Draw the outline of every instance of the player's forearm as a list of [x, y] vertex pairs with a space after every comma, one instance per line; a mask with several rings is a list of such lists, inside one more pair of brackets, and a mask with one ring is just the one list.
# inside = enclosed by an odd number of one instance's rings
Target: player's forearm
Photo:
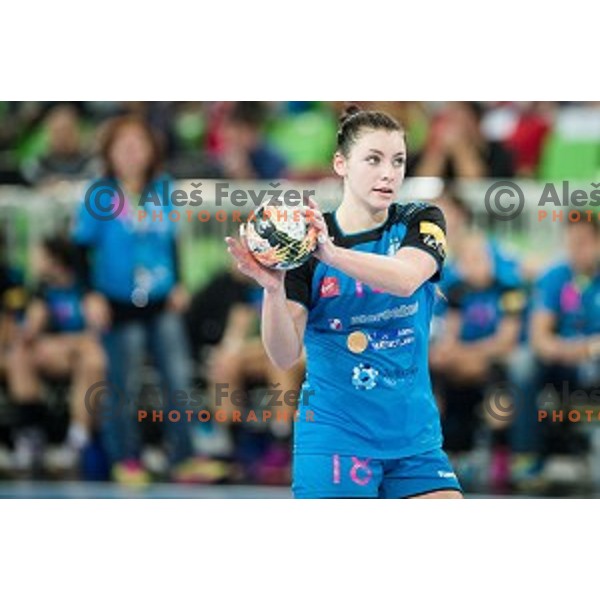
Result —
[[391, 294], [403, 297], [410, 297], [423, 283], [421, 274], [414, 267], [411, 263], [401, 258], [376, 255], [343, 248], [337, 247], [335, 257], [330, 265], [342, 271], [346, 274], [366, 284], [372, 288], [378, 289]]
[[298, 361], [302, 354], [303, 344], [295, 325], [294, 320], [288, 309], [284, 287], [275, 291], [265, 290], [262, 309], [262, 339], [266, 352], [273, 363], [282, 370], [288, 370]]

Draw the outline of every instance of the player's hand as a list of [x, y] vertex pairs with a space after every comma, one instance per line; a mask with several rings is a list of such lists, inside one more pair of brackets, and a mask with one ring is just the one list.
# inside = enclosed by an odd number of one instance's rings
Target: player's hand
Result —
[[273, 292], [282, 289], [284, 285], [285, 271], [270, 269], [260, 264], [249, 251], [244, 240], [240, 240], [230, 237], [226, 237], [225, 240], [228, 247], [228, 251], [235, 260], [238, 268], [244, 274], [252, 278], [261, 286], [266, 290]]
[[317, 203], [312, 199], [308, 197], [308, 208], [305, 213], [307, 218], [317, 230], [318, 234], [318, 246], [315, 255], [319, 260], [327, 264], [332, 264], [335, 258], [337, 250], [331, 239], [322, 213]]

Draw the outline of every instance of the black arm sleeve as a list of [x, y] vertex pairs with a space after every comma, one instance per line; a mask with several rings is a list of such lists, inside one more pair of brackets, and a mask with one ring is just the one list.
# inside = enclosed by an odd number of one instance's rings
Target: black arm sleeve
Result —
[[311, 257], [308, 261], [298, 268], [290, 270], [286, 272], [285, 281], [286, 296], [290, 300], [298, 302], [302, 304], [310, 311], [312, 287], [312, 279], [317, 262], [317, 258]]
[[437, 262], [438, 268], [437, 272], [431, 277], [431, 281], [435, 282], [440, 280], [441, 273], [446, 255], [446, 226], [444, 217], [442, 211], [437, 207], [424, 204], [422, 208], [413, 211], [407, 224], [407, 231], [400, 247], [414, 247], [424, 251], [431, 255]]

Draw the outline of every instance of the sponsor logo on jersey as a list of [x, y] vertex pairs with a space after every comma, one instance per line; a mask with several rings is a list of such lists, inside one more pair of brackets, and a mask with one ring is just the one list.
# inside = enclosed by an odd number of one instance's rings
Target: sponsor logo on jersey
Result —
[[341, 319], [337, 318], [331, 318], [328, 320], [330, 329], [335, 331], [339, 331], [343, 329], [343, 325]]
[[383, 372], [383, 381], [387, 386], [394, 387], [401, 385], [405, 387], [410, 384], [413, 384], [418, 371], [418, 366], [413, 366], [405, 369], [398, 368]]
[[419, 306], [418, 301], [413, 302], [415, 303], [401, 305], [391, 309], [387, 309], [381, 312], [372, 314], [362, 314], [351, 317], [351, 325], [357, 325], [375, 323], [396, 318], [401, 318], [411, 316], [417, 313]]
[[321, 283], [319, 296], [322, 298], [329, 298], [336, 297], [340, 295], [340, 288], [339, 281], [337, 277], [324, 277]]
[[369, 337], [364, 332], [360, 331], [354, 331], [348, 335], [347, 342], [347, 346], [350, 351], [354, 353], [362, 353], [368, 348], [369, 344]]
[[398, 252], [401, 247], [402, 240], [399, 238], [395, 237], [390, 240], [390, 245], [388, 246], [387, 255], [389, 256], [393, 256]]
[[352, 383], [355, 388], [361, 390], [372, 390], [377, 384], [377, 378], [379, 374], [378, 370], [367, 364], [360, 363], [360, 364], [353, 368], [352, 377]]
[[370, 348], [377, 351], [382, 350], [394, 349], [400, 347], [413, 343], [415, 340], [414, 329], [410, 328], [404, 328], [402, 329], [396, 329], [370, 332], [368, 335], [368, 339], [370, 344]]
[[427, 221], [421, 221], [419, 229], [421, 240], [424, 244], [434, 250], [443, 258], [446, 256], [446, 238], [444, 232], [437, 224]]
[[358, 297], [363, 297], [367, 288], [371, 290], [371, 292], [376, 293], [385, 293], [385, 290], [378, 288], [372, 288], [374, 287], [368, 288], [363, 282], [356, 280], [355, 283], [355, 295]]

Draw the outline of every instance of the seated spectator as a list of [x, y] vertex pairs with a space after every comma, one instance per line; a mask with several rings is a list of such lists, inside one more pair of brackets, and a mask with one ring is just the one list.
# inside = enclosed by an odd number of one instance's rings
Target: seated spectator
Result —
[[264, 179], [277, 179], [285, 177], [287, 166], [283, 156], [264, 141], [263, 132], [267, 117], [267, 106], [261, 102], [240, 101], [235, 104], [225, 119], [222, 128], [222, 146], [219, 156], [224, 176], [228, 178], [241, 180]]
[[[554, 390], [560, 403], [558, 408], [566, 411], [573, 408], [570, 396], [564, 397], [563, 390], [588, 390], [597, 388], [600, 383], [600, 227], [596, 218], [588, 222], [585, 213], [581, 213], [579, 222], [566, 222], [565, 229], [567, 257], [550, 268], [538, 280], [535, 286], [533, 311], [530, 334], [533, 349], [543, 366], [542, 380], [546, 383], [545, 391]], [[544, 432], [545, 451], [557, 453], [578, 453], [586, 441], [573, 434], [574, 427], [565, 418], [564, 422], [547, 422]], [[543, 389], [541, 409], [548, 398]]]
[[[440, 283], [440, 289], [445, 294], [450, 286], [457, 278], [455, 259], [457, 248], [463, 238], [473, 229], [474, 223], [473, 212], [468, 204], [450, 188], [446, 188], [443, 193], [433, 202], [443, 211], [446, 222], [448, 249], [447, 258]], [[521, 281], [520, 266], [517, 260], [506, 251], [496, 239], [486, 235], [486, 244], [492, 257], [494, 273], [505, 282], [510, 278], [514, 279], [517, 284]], [[442, 316], [448, 304], [442, 301], [436, 303], [435, 309], [438, 316]]]
[[[4, 380], [7, 370], [7, 363], [12, 344], [17, 335], [19, 324], [22, 319], [26, 305], [27, 297], [27, 292], [25, 288], [24, 275], [20, 270], [10, 266], [3, 260], [0, 264], [0, 375]], [[4, 240], [0, 237], [0, 249], [4, 255]]]
[[[275, 418], [276, 410], [287, 412], [287, 418], [279, 420], [274, 419], [268, 423], [273, 439], [257, 452], [250, 450], [247, 456], [235, 456], [245, 467], [248, 477], [259, 483], [284, 484], [289, 478], [291, 425], [296, 407], [282, 400], [286, 392], [299, 390], [304, 374], [304, 366], [300, 365], [288, 371], [282, 371], [274, 366], [267, 356], [261, 341], [258, 327], [262, 295], [253, 282], [236, 270], [232, 268], [218, 276], [194, 297], [188, 320], [196, 334], [191, 334], [196, 346], [208, 344], [203, 355], [206, 367], [206, 380], [213, 409], [225, 411], [229, 416], [226, 424], [212, 426], [221, 429], [221, 435], [233, 440], [235, 447], [243, 450], [243, 439], [246, 433], [244, 424], [236, 425], [231, 419], [234, 409], [243, 412], [249, 408], [248, 393], [250, 385], [265, 385], [282, 392], [279, 398], [281, 406], [267, 408]], [[234, 392], [244, 399], [243, 405], [229, 401]], [[219, 387], [229, 393], [226, 397], [219, 396]]]
[[33, 463], [40, 460], [44, 442], [44, 427], [47, 415], [44, 401], [43, 378], [71, 378], [70, 409], [70, 424], [66, 440], [67, 465], [75, 466], [79, 454], [90, 440], [91, 416], [84, 402], [87, 390], [95, 383], [103, 380], [105, 369], [104, 355], [101, 346], [94, 336], [86, 332], [81, 303], [83, 290], [75, 276], [74, 249], [71, 244], [59, 238], [45, 240], [37, 250], [34, 271], [39, 284], [27, 308], [24, 320], [11, 352], [8, 373], [9, 391], [17, 409], [17, 420], [15, 436], [17, 467], [25, 470], [41, 466]]
[[81, 124], [77, 110], [72, 105], [62, 104], [56, 106], [50, 110], [45, 119], [44, 124], [47, 134], [47, 148], [45, 153], [40, 157], [25, 165], [24, 174], [28, 181], [34, 184], [47, 184], [66, 179], [83, 179], [92, 175], [92, 167], [90, 157], [83, 148], [81, 136]]
[[431, 126], [427, 143], [417, 162], [414, 175], [440, 177], [447, 179], [459, 178], [512, 177], [514, 173], [512, 158], [508, 150], [499, 142], [487, 141], [482, 134], [480, 123], [482, 115], [481, 105], [474, 102], [451, 102], [434, 121]]
[[508, 478], [507, 445], [505, 423], [491, 418], [489, 414], [481, 412], [486, 390], [493, 383], [507, 381], [505, 362], [517, 344], [520, 330], [520, 316], [525, 304], [524, 294], [514, 281], [503, 282], [500, 272], [495, 273], [492, 253], [483, 233], [473, 232], [463, 237], [457, 245], [456, 266], [457, 277], [447, 289], [448, 307], [443, 335], [436, 345], [432, 347], [430, 356], [431, 366], [443, 383], [441, 391], [444, 434], [447, 450], [457, 452], [472, 451], [475, 433], [481, 426], [480, 416], [486, 417], [487, 424], [498, 432], [494, 434], [495, 450], [501, 455], [505, 463], [503, 477]]

